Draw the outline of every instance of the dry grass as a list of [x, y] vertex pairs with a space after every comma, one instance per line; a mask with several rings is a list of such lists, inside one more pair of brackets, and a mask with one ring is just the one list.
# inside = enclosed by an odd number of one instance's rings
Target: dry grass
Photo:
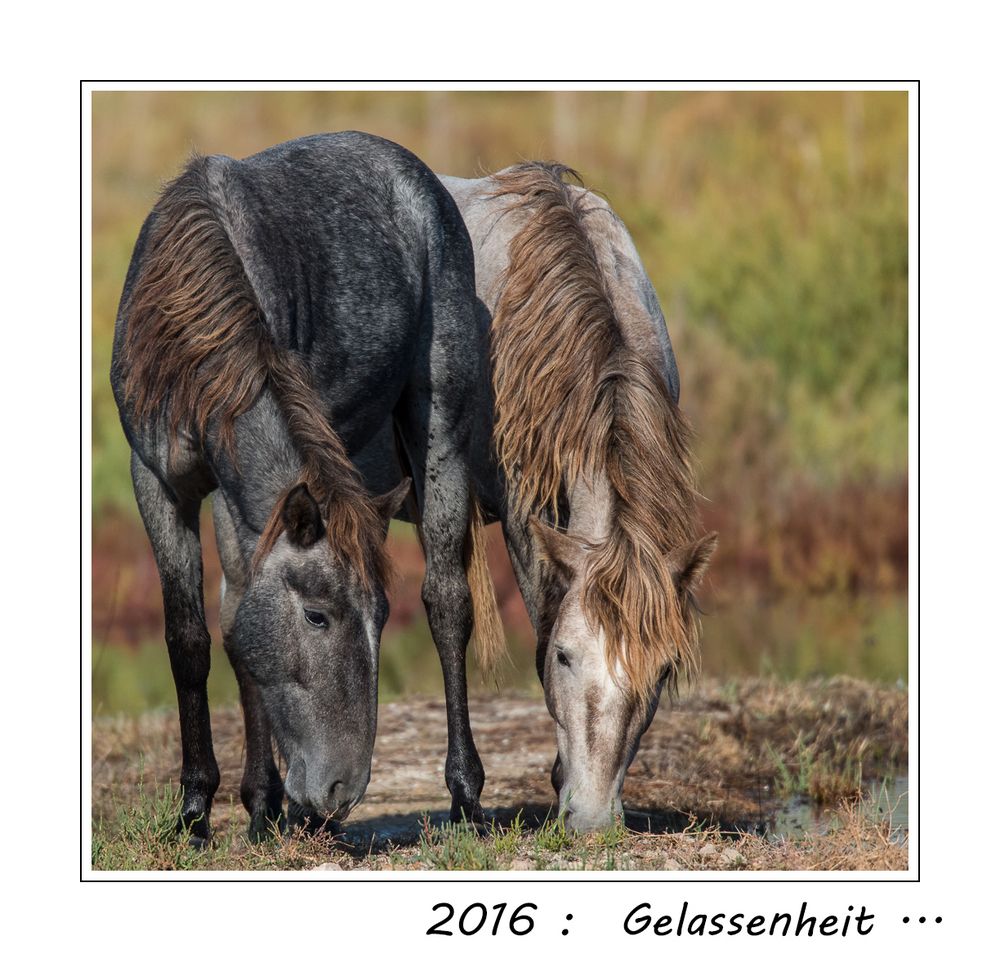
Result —
[[[174, 714], [162, 712], [131, 719], [96, 720], [93, 735], [94, 866], [101, 868], [301, 869], [335, 862], [340, 869], [896, 869], [905, 868], [906, 850], [864, 795], [864, 785], [906, 767], [907, 693], [846, 678], [805, 683], [754, 680], [725, 684], [707, 681], [670, 711], [661, 711], [644, 739], [625, 785], [626, 824], [594, 837], [576, 837], [551, 818], [554, 795], [547, 779], [554, 752], [551, 723], [541, 701], [497, 696], [473, 700], [471, 717], [488, 777], [483, 802], [494, 825], [486, 835], [445, 823], [449, 800], [444, 785], [445, 728], [443, 703], [411, 699], [381, 707], [371, 785], [364, 801], [336, 835], [295, 836], [253, 846], [245, 840], [246, 816], [237, 798], [243, 747], [242, 726], [235, 706], [214, 713], [215, 744], [223, 779], [212, 816], [215, 838], [208, 852], [195, 852], [172, 837], [178, 805], [179, 748]], [[786, 798], [806, 794], [836, 814], [824, 832], [785, 842], [761, 833]]]
[[792, 840], [690, 825], [675, 833], [641, 832], [618, 825], [599, 833], [582, 836], [567, 832], [559, 820], [548, 819], [536, 824], [518, 814], [495, 822], [485, 830], [433, 822], [426, 815], [416, 822], [416, 837], [402, 842], [385, 841], [365, 849], [350, 842], [343, 834], [297, 832], [259, 844], [251, 844], [232, 820], [216, 833], [209, 851], [196, 850], [173, 834], [179, 798], [174, 791], [147, 797], [119, 817], [115, 834], [99, 823], [95, 828], [92, 863], [97, 870], [223, 870], [227, 871], [310, 870], [325, 872], [398, 870], [469, 871], [900, 871], [908, 869], [907, 835], [892, 828], [888, 819], [875, 811], [870, 800], [847, 801], [829, 813], [830, 827]]

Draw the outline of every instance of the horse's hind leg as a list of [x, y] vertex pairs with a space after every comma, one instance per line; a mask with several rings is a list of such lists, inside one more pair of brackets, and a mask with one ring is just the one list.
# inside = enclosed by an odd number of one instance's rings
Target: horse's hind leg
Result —
[[163, 596], [166, 640], [178, 699], [182, 749], [181, 781], [183, 798], [179, 827], [188, 828], [195, 844], [204, 844], [210, 837], [209, 820], [212, 801], [219, 784], [220, 776], [213, 749], [207, 694], [207, 681], [210, 663], [210, 637], [205, 621], [202, 586], [202, 562], [198, 523], [199, 498], [174, 500], [151, 470], [133, 452], [131, 465], [134, 491], [159, 570]]
[[[280, 831], [284, 823], [282, 807], [284, 793], [282, 780], [275, 764], [271, 740], [271, 729], [256, 682], [231, 658], [238, 683], [244, 720], [246, 748], [244, 770], [240, 787], [241, 800], [250, 817], [248, 835], [251, 841], [259, 842], [271, 837], [276, 829]], [[224, 642], [227, 652], [231, 644], [234, 619], [249, 576], [239, 545], [231, 516], [221, 495], [217, 492], [213, 497], [213, 516], [217, 544], [225, 578], [220, 610], [220, 619]]]

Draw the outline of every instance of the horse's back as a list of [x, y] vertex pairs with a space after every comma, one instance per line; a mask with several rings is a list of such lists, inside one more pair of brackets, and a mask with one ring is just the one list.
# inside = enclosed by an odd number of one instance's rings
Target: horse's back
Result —
[[313, 136], [281, 144], [240, 161], [220, 156], [209, 158], [213, 199], [260, 300], [271, 334], [279, 345], [309, 354], [312, 348], [361, 334], [350, 327], [371, 329], [373, 320], [381, 321], [383, 329], [411, 318], [417, 308], [427, 256], [426, 203], [422, 208], [412, 182], [420, 180], [419, 162], [390, 142], [351, 133]]
[[[430, 337], [427, 302], [450, 300], [472, 314], [474, 301], [472, 252], [464, 225], [451, 197], [428, 168], [403, 147], [370, 135], [347, 132], [307, 137], [281, 144], [242, 160], [220, 155], [193, 158], [146, 218], [134, 248], [117, 318], [111, 381], [130, 443], [149, 461], [161, 460], [147, 437], [156, 425], [139, 425], [124, 390], [127, 367], [124, 348], [134, 288], [165, 242], [162, 227], [164, 198], [169, 194], [174, 239], [182, 233], [179, 225], [192, 225], [182, 237], [188, 258], [199, 258], [201, 278], [196, 294], [223, 320], [234, 302], [214, 301], [222, 283], [238, 286], [233, 270], [243, 277], [259, 310], [257, 320], [277, 347], [291, 350], [304, 362], [325, 414], [351, 454], [376, 463], [390, 459], [392, 412], [413, 374], [425, 363], [420, 354]], [[241, 335], [244, 348], [254, 339], [249, 327]], [[378, 490], [392, 478], [371, 480]], [[247, 366], [258, 356], [247, 348]], [[219, 275], [224, 261], [230, 276]], [[235, 351], [239, 339], [228, 337]]]
[[392, 142], [355, 132], [310, 136], [278, 145], [241, 161], [218, 155], [209, 159], [213, 202], [245, 269], [275, 343], [298, 353], [307, 360], [315, 387], [329, 405], [331, 420], [350, 449], [381, 429], [412, 372], [424, 322], [423, 301], [429, 288], [428, 273], [444, 248], [461, 260], [463, 239], [447, 221], [452, 202], [431, 173], [415, 156]]

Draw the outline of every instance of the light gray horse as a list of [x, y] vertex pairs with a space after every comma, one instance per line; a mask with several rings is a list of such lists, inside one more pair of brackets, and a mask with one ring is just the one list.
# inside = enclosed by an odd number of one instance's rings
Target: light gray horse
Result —
[[458, 204], [474, 245], [479, 310], [491, 319], [495, 415], [494, 440], [500, 463], [502, 500], [498, 508], [514, 570], [537, 635], [537, 667], [556, 726], [558, 752], [551, 776], [568, 827], [585, 830], [607, 825], [620, 810], [624, 775], [654, 714], [663, 686], [695, 666], [698, 658], [698, 627], [693, 595], [716, 545], [716, 535], [698, 538], [686, 425], [677, 405], [680, 381], [663, 314], [628, 231], [604, 199], [564, 181], [569, 168], [529, 162], [481, 179], [440, 178]]

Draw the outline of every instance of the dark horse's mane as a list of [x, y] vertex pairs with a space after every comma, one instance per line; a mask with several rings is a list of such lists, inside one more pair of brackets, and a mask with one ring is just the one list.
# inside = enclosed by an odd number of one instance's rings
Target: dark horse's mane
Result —
[[672, 681], [698, 665], [698, 622], [694, 600], [675, 586], [671, 562], [695, 537], [697, 495], [690, 462], [688, 426], [657, 368], [626, 344], [585, 218], [596, 206], [593, 196], [566, 183], [564, 176], [579, 177], [566, 166], [531, 162], [495, 175], [493, 196], [511, 198], [509, 209], [523, 213], [523, 225], [510, 243], [508, 267], [500, 280], [493, 324], [493, 374], [496, 403], [495, 445], [517, 509], [526, 514], [548, 508], [558, 522], [559, 496], [585, 474], [605, 474], [612, 494], [613, 510], [607, 539], [591, 548], [583, 591], [584, 612], [604, 632], [608, 665], [613, 667], [620, 658], [633, 691], [648, 692], [655, 686], [664, 665], [672, 666]]
[[[222, 446], [235, 455], [235, 421], [269, 386], [285, 419], [293, 443], [304, 463], [299, 482], [306, 484], [325, 517], [330, 548], [355, 570], [366, 588], [374, 581], [386, 582], [389, 571], [381, 519], [341, 441], [322, 413], [324, 407], [313, 389], [307, 369], [297, 355], [274, 344], [246, 272], [212, 200], [206, 157], [195, 156], [177, 178], [166, 186], [156, 204], [145, 253], [125, 308], [127, 320], [123, 356], [125, 398], [139, 423], [154, 421], [165, 408], [172, 438], [183, 425], [203, 440], [212, 421]], [[255, 567], [268, 554], [284, 529], [279, 498], [260, 538], [254, 559]]]

